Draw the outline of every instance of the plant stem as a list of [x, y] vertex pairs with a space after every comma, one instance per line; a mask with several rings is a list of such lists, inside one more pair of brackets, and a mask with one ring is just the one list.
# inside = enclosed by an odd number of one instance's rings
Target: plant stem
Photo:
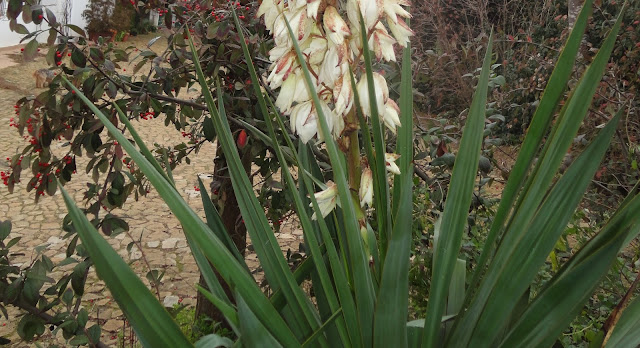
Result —
[[347, 164], [349, 184], [351, 191], [358, 192], [360, 184], [361, 175], [360, 158], [360, 151], [358, 133], [358, 121], [355, 112], [355, 108], [352, 108], [350, 112], [346, 116], [346, 123], [345, 128], [350, 133], [347, 133], [348, 141]]

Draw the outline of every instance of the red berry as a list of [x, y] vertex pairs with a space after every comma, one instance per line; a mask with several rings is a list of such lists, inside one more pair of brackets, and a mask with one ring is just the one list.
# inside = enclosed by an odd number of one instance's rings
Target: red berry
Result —
[[237, 138], [237, 146], [241, 149], [242, 149], [246, 146], [248, 137], [246, 132], [243, 128], [239, 133], [238, 137]]
[[43, 15], [38, 15], [38, 19], [43, 19]]

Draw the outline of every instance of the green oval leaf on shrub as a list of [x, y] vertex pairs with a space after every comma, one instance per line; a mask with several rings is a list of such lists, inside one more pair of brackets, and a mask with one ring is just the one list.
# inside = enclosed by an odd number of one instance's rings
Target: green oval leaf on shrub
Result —
[[67, 27], [70, 29], [83, 37], [87, 36], [86, 35], [83, 29], [82, 29], [78, 26], [77, 25], [67, 24]]
[[8, 221], [0, 221], [0, 241], [3, 241], [10, 234], [12, 226], [12, 224], [10, 220], [6, 220]]
[[78, 49], [74, 49], [72, 53], [71, 59], [73, 63], [77, 66], [83, 69], [86, 65], [86, 58], [83, 53], [79, 50]]
[[17, 328], [17, 332], [20, 337], [24, 340], [29, 341], [35, 337], [43, 334], [45, 330], [44, 321], [36, 316], [31, 314], [28, 314], [23, 317], [18, 324]]
[[31, 14], [33, 22], [34, 23], [38, 25], [40, 25], [43, 21], [43, 13], [42, 9], [38, 8], [39, 9], [34, 9]]
[[96, 63], [101, 64], [104, 62], [104, 55], [102, 51], [96, 48], [90, 48], [90, 56]]
[[7, 14], [8, 18], [12, 19], [16, 19], [20, 13], [22, 9], [22, 7], [23, 1], [19, 0], [9, 0], [7, 10]]
[[57, 20], [54, 14], [49, 8], [45, 8], [47, 19], [48, 20], [50, 25], [53, 26], [57, 26]]
[[31, 7], [29, 4], [25, 4], [22, 9], [22, 19], [24, 23], [28, 23], [32, 22], [32, 12]]
[[38, 47], [38, 43], [36, 39], [32, 39], [25, 47], [23, 53], [23, 59], [26, 61], [32, 61], [35, 56], [37, 52]]

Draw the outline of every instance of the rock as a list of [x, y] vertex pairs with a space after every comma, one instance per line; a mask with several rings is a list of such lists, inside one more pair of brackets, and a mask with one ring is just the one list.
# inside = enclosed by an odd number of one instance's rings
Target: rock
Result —
[[98, 314], [100, 319], [103, 320], [108, 320], [113, 318], [113, 310], [111, 309], [106, 309], [104, 310], [100, 310]]
[[169, 238], [162, 241], [162, 249], [171, 249], [175, 248], [179, 240], [179, 238]]
[[135, 246], [131, 248], [130, 255], [130, 259], [133, 260], [137, 260], [141, 258], [142, 256], [142, 254], [140, 250]]
[[171, 308], [175, 307], [173, 306], [179, 303], [179, 297], [174, 295], [169, 295], [165, 297], [163, 303], [164, 307]]
[[60, 243], [64, 241], [63, 240], [55, 236], [53, 236], [49, 238], [46, 243], [50, 244], [51, 245], [47, 248], [50, 248], [55, 245]]
[[186, 240], [185, 239], [173, 237], [174, 238], [169, 238], [162, 241], [162, 249], [167, 249], [182, 248], [187, 246]]
[[160, 244], [160, 242], [158, 241], [150, 241], [152, 242], [147, 242], [147, 247], [152, 248], [157, 248]]
[[118, 331], [123, 328], [123, 324], [122, 321], [118, 320], [109, 320], [104, 324], [102, 325], [102, 329], [103, 331], [114, 332]]

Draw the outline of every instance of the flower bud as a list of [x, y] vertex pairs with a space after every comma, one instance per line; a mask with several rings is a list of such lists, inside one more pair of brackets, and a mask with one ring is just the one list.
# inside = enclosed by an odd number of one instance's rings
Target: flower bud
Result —
[[359, 192], [360, 205], [363, 207], [366, 205], [371, 206], [373, 197], [373, 181], [371, 168], [367, 167], [362, 170]]

